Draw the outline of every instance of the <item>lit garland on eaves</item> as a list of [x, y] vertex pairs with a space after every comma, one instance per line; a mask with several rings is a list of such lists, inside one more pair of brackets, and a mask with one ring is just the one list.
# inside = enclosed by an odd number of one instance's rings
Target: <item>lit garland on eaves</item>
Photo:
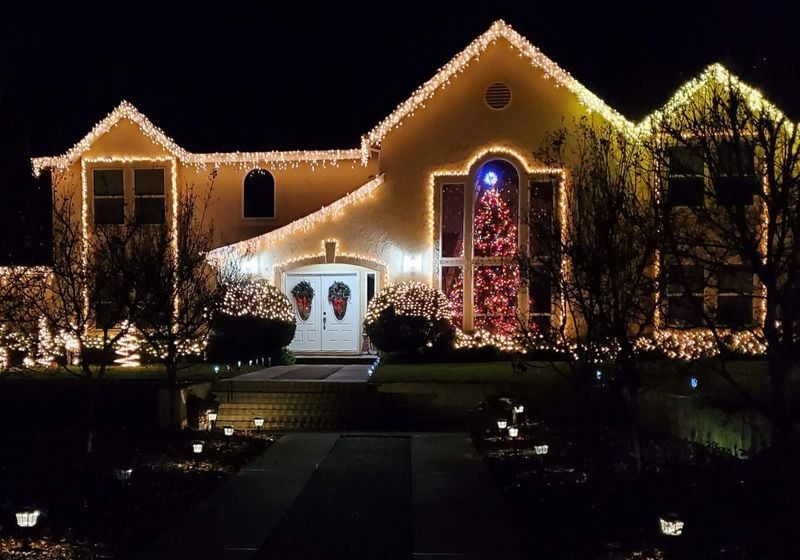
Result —
[[454, 57], [431, 78], [414, 91], [410, 97], [398, 105], [388, 116], [362, 137], [360, 148], [331, 150], [210, 153], [191, 153], [181, 147], [128, 102], [124, 101], [67, 152], [61, 156], [32, 158], [33, 174], [38, 177], [42, 170], [49, 168], [63, 170], [80, 158], [98, 138], [107, 133], [124, 118], [136, 124], [153, 143], [162, 147], [183, 164], [200, 167], [230, 165], [246, 168], [264, 164], [269, 167], [281, 169], [307, 164], [312, 168], [338, 165], [340, 161], [360, 161], [363, 166], [368, 162], [372, 148], [380, 146], [387, 135], [394, 129], [403, 125], [404, 120], [422, 110], [438, 91], [445, 88], [489, 47], [504, 39], [535, 67], [541, 69], [545, 78], [552, 79], [556, 87], [566, 87], [589, 112], [597, 114], [628, 136], [639, 138], [652, 134], [656, 124], [690, 100], [700, 89], [711, 82], [738, 87], [743, 92], [750, 107], [763, 109], [776, 120], [783, 120], [783, 113], [764, 98], [760, 92], [743, 82], [718, 63], [710, 65], [697, 77], [684, 84], [661, 109], [656, 110], [637, 124], [630, 121], [578, 81], [502, 20], [498, 20], [485, 32]]
[[220, 309], [223, 314], [231, 316], [243, 316], [247, 315], [293, 323], [295, 322], [295, 315], [294, 310], [288, 298], [277, 288], [265, 280], [255, 280], [238, 282], [230, 284], [225, 289]]
[[366, 183], [354, 191], [330, 204], [306, 216], [277, 229], [241, 242], [221, 247], [210, 252], [210, 257], [215, 260], [219, 259], [223, 261], [233, 252], [241, 255], [254, 254], [264, 249], [275, 245], [287, 237], [297, 233], [302, 233], [308, 231], [318, 223], [339, 218], [348, 207], [364, 200], [371, 196], [384, 182], [384, 175], [382, 174]]
[[348, 160], [357, 161], [361, 159], [361, 149], [331, 150], [243, 152], [219, 153], [202, 153], [196, 154], [185, 150], [127, 101], [123, 101], [103, 119], [83, 138], [64, 154], [60, 156], [32, 158], [33, 176], [39, 176], [44, 169], [52, 168], [61, 170], [65, 169], [80, 158], [98, 139], [118, 125], [122, 119], [126, 119], [138, 126], [144, 135], [155, 144], [163, 148], [183, 164], [199, 167], [229, 165], [236, 165], [243, 169], [265, 163], [274, 168], [283, 169], [308, 164], [313, 168], [329, 165], [337, 165], [339, 161]]

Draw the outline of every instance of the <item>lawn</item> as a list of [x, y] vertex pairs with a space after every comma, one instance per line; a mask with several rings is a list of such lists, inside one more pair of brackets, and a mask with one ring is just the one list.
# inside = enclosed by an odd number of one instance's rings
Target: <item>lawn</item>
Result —
[[[83, 449], [83, 432], [78, 425], [26, 425], [0, 440], [0, 490], [0, 558], [12, 560], [32, 559], [43, 560], [126, 559], [244, 465], [266, 450], [271, 442], [269, 434], [239, 431], [228, 439], [217, 430], [213, 433], [191, 431], [175, 432], [123, 429], [102, 429], [96, 435], [93, 454], [87, 455]], [[34, 530], [16, 528], [15, 511], [30, 506], [44, 512]], [[124, 486], [116, 477], [115, 469], [132, 468], [130, 483]], [[192, 441], [204, 440], [202, 455], [192, 453]]]
[[[240, 370], [234, 366], [229, 369], [224, 365], [220, 365], [218, 375], [213, 371], [216, 364], [204, 363], [185, 365], [178, 371], [178, 379], [185, 381], [208, 381], [229, 378], [240, 374], [262, 369], [266, 366], [243, 364]], [[105, 378], [109, 380], [161, 380], [166, 379], [166, 372], [161, 364], [150, 364], [134, 367], [109, 366], [105, 373]], [[27, 379], [37, 381], [74, 379], [79, 380], [80, 378], [62, 368], [53, 369], [45, 368], [32, 368], [28, 369], [21, 369], [0, 373], [0, 379]]]
[[404, 364], [381, 364], [375, 371], [371, 379], [375, 383], [416, 383], [420, 382], [431, 383], [534, 383], [553, 384], [562, 382], [562, 378], [555, 370], [551, 364], [544, 362], [534, 362], [525, 373], [514, 373], [510, 361], [498, 361], [496, 362], [450, 363]]

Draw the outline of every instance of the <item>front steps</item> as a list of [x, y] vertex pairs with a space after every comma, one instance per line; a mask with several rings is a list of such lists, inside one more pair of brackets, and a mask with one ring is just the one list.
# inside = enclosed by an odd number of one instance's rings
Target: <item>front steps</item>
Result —
[[214, 388], [221, 401], [218, 413], [217, 426], [231, 425], [238, 429], [254, 429], [253, 417], [261, 417], [265, 419], [263, 430], [275, 431], [362, 429], [368, 425], [373, 405], [372, 392], [367, 383], [292, 381], [256, 381], [235, 383], [232, 391], [226, 382]]
[[295, 355], [295, 364], [312, 364], [316, 365], [325, 364], [339, 365], [344, 364], [348, 365], [353, 364], [367, 365], [368, 366], [372, 364], [377, 360], [378, 356], [366, 354], [335, 353], [331, 354], [313, 353], [299, 353]]

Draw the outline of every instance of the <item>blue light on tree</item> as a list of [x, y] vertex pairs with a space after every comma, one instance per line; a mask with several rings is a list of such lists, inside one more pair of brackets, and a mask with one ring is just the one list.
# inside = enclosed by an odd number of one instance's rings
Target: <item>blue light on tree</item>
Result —
[[600, 370], [596, 370], [596, 378], [598, 381], [602, 379], [602, 371]]
[[483, 178], [483, 182], [490, 187], [494, 187], [498, 182], [499, 178], [496, 172], [489, 170], [484, 174]]
[[697, 389], [699, 384], [698, 378], [694, 377], [691, 377], [689, 381], [690, 387], [693, 389]]

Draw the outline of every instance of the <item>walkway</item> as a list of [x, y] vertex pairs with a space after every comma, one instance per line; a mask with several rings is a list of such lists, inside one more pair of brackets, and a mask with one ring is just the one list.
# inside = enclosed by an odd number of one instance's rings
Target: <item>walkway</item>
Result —
[[362, 381], [366, 382], [369, 378], [370, 365], [364, 364], [298, 364], [287, 366], [276, 366], [236, 376], [230, 380], [236, 383], [243, 381], [315, 381], [356, 382]]
[[299, 433], [286, 435], [197, 506], [138, 555], [139, 559], [321, 560], [330, 558], [343, 559], [431, 560], [443, 558], [465, 560], [523, 558], [511, 525], [511, 518], [502, 499], [467, 434], [327, 434]]

